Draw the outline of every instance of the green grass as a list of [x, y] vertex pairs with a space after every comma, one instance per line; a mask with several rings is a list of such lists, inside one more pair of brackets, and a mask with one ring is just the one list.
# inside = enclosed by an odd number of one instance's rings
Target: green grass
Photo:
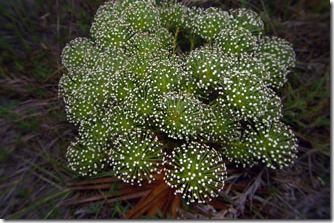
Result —
[[[100, 193], [112, 193], [112, 191], [70, 191], [67, 186], [68, 181], [75, 179], [75, 175], [67, 167], [65, 157], [66, 148], [76, 134], [76, 130], [66, 120], [63, 103], [57, 96], [58, 81], [62, 74], [59, 56], [64, 45], [70, 40], [80, 36], [88, 36], [90, 27], [95, 11], [103, 1], [88, 0], [84, 1], [38, 0], [33, 1], [15, 0], [0, 0], [0, 140], [0, 217], [7, 219], [62, 219], [91, 218], [121, 218], [132, 206], [127, 202], [117, 202], [111, 205], [103, 201], [87, 204], [68, 206], [62, 205], [63, 201], [69, 199], [78, 199]], [[279, 36], [292, 42], [295, 48], [298, 62], [296, 68], [289, 75], [289, 81], [280, 93], [284, 103], [284, 121], [293, 127], [298, 137], [300, 146], [299, 157], [294, 166], [287, 170], [258, 174], [256, 169], [239, 175], [238, 181], [245, 182], [248, 186], [242, 194], [232, 191], [226, 194], [226, 199], [237, 211], [239, 218], [329, 218], [330, 192], [330, 108], [329, 16], [330, 6], [327, 1], [288, 0], [276, 1], [263, 0], [253, 1], [225, 0], [227, 1], [210, 1], [223, 7], [249, 7], [260, 13], [265, 22], [267, 33]], [[191, 213], [185, 216], [198, 216], [195, 207], [187, 207], [185, 212]], [[266, 192], [252, 192], [256, 185], [258, 189], [269, 188]], [[205, 217], [203, 213], [199, 215]]]

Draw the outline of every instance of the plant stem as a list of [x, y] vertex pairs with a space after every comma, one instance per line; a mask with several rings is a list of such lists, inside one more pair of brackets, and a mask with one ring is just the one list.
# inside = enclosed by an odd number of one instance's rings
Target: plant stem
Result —
[[179, 32], [179, 28], [177, 28], [175, 32], [174, 38], [173, 49], [173, 55], [175, 52], [177, 44], [177, 40]]

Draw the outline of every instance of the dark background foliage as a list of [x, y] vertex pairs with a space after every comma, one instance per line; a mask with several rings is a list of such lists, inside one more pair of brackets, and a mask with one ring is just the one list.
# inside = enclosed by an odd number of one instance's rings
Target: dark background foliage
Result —
[[[106, 205], [102, 202], [70, 207], [65, 207], [61, 204], [66, 198], [78, 199], [89, 192], [70, 191], [67, 187], [67, 182], [74, 178], [66, 164], [65, 152], [69, 143], [76, 135], [75, 127], [67, 123], [62, 101], [58, 98], [57, 85], [63, 71], [59, 57], [62, 49], [67, 42], [79, 36], [89, 36], [89, 29], [95, 13], [102, 0], [0, 0], [0, 175], [0, 217], [5, 219], [22, 218], [32, 219], [51, 218], [119, 218], [132, 207], [130, 203], [118, 202]], [[300, 142], [299, 157], [291, 168], [274, 172], [266, 171], [256, 175], [251, 170], [247, 178], [249, 182], [243, 193], [234, 196], [234, 203], [231, 207], [238, 218], [295, 218], [299, 219], [320, 218], [330, 218], [330, 28], [330, 3], [325, 0], [282, 0], [278, 1], [260, 0], [216, 0], [206, 1], [184, 0], [184, 4], [199, 5], [206, 7], [214, 5], [225, 8], [246, 7], [257, 11], [265, 21], [267, 34], [282, 37], [293, 43], [297, 57], [297, 64], [293, 72], [288, 75], [289, 81], [279, 93], [284, 102], [284, 121], [292, 126]], [[194, 206], [183, 213], [184, 217], [194, 217], [207, 218], [209, 214], [205, 213], [207, 209]], [[263, 187], [267, 189], [265, 194], [260, 192]]]

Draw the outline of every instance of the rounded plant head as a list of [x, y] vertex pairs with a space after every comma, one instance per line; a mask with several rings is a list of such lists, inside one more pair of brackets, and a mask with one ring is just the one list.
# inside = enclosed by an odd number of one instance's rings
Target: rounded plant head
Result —
[[87, 38], [85, 38], [79, 37], [69, 42], [64, 48], [62, 52], [61, 57], [62, 63], [68, 71], [70, 71], [74, 72], [79, 69], [86, 68], [90, 68], [94, 66], [96, 61], [98, 57], [98, 49], [95, 47], [93, 42]]
[[229, 11], [232, 19], [231, 21], [232, 25], [234, 25], [242, 27], [250, 31], [252, 34], [257, 35], [261, 34], [264, 30], [264, 24], [262, 20], [258, 14], [252, 10], [244, 8], [241, 8], [237, 9], [233, 9]]
[[100, 52], [96, 61], [96, 64], [92, 70], [91, 68], [92, 71], [97, 73], [99, 72], [103, 72], [107, 73], [110, 77], [111, 78], [122, 70], [123, 70], [126, 63], [127, 56], [126, 55], [125, 50], [121, 49], [111, 48], [107, 49], [105, 49]]
[[123, 13], [124, 13], [124, 18], [127, 24], [128, 24], [132, 27], [135, 32], [146, 32], [144, 31], [154, 32], [155, 30], [161, 26], [160, 20], [159, 13], [157, 9], [154, 5], [154, 2], [150, 0], [146, 1], [134, 1], [129, 4], [125, 9]]
[[196, 139], [203, 130], [202, 129], [205, 123], [209, 121], [204, 119], [205, 115], [205, 108], [203, 104], [196, 98], [192, 95], [185, 93], [170, 92], [159, 97], [157, 106], [157, 110], [154, 116], [154, 121], [156, 126], [158, 126], [161, 131], [167, 134], [170, 138], [177, 139], [182, 139], [188, 140], [192, 138]]
[[193, 202], [204, 203], [218, 196], [224, 186], [224, 180], [226, 177], [226, 168], [221, 157], [216, 150], [204, 144], [203, 144], [194, 141], [188, 144], [183, 144], [179, 147], [175, 148], [171, 153], [164, 156], [164, 163], [169, 167], [165, 169], [165, 181], [170, 187], [175, 189], [175, 194], [181, 194], [184, 199], [186, 199], [188, 203]]
[[242, 27], [238, 27], [230, 26], [232, 27], [225, 28], [219, 33], [215, 39], [214, 43], [217, 47], [221, 48], [224, 52], [239, 55], [245, 53], [251, 54], [252, 53], [256, 50], [257, 46], [257, 39], [249, 30]]
[[107, 23], [113, 21], [114, 21], [120, 18], [122, 14], [122, 10], [124, 9], [124, 6], [117, 1], [105, 1], [97, 10], [94, 17], [94, 20], [91, 27], [91, 34], [96, 31], [94, 29], [99, 27], [98, 24]]
[[137, 54], [141, 57], [148, 58], [152, 58], [159, 57], [164, 55], [168, 55], [169, 51], [172, 47], [172, 38], [170, 33], [166, 29], [162, 28], [160, 28], [158, 32], [158, 30], [154, 33], [143, 32], [134, 34], [130, 40], [129, 39], [129, 44], [128, 48], [127, 48], [130, 54]]
[[106, 123], [108, 123], [108, 127], [111, 135], [115, 136], [114, 137], [124, 133], [125, 132], [129, 132], [136, 128], [144, 125], [145, 124], [138, 116], [138, 114], [128, 110], [126, 110], [122, 107], [124, 106], [116, 105], [106, 111], [105, 118], [104, 118]]
[[194, 33], [200, 36], [204, 39], [210, 42], [210, 41], [214, 40], [223, 29], [230, 26], [230, 20], [228, 12], [220, 10], [221, 9], [211, 7], [210, 8], [203, 10], [205, 9], [198, 8], [195, 15], [194, 22]]
[[264, 65], [270, 76], [270, 77], [267, 81], [267, 85], [275, 89], [282, 87], [287, 80], [287, 75], [290, 69], [294, 67], [296, 61], [295, 57], [295, 53], [290, 42], [284, 40], [277, 37], [273, 37], [263, 36], [259, 41], [258, 48], [255, 53], [255, 55]]
[[202, 135], [203, 138], [208, 141], [211, 142], [223, 144], [225, 145], [234, 140], [239, 139], [241, 132], [241, 127], [240, 120], [236, 116], [231, 113], [229, 109], [218, 106], [212, 106], [211, 110], [208, 109], [207, 118], [210, 122], [206, 125]]
[[288, 126], [281, 122], [263, 123], [259, 122], [252, 125], [247, 126], [247, 128], [244, 132], [243, 136], [231, 143], [225, 148], [223, 152], [230, 161], [243, 166], [252, 166], [259, 163], [262, 163], [268, 167], [274, 169], [287, 167], [293, 163], [293, 161], [296, 157], [298, 144], [297, 145], [297, 140], [292, 130]]
[[267, 55], [272, 55], [276, 60], [271, 62], [277, 63], [277, 64], [288, 69], [294, 67], [296, 59], [295, 58], [295, 53], [292, 47], [291, 43], [285, 40], [278, 37], [271, 37], [265, 36], [259, 39], [259, 46], [256, 52], [258, 57], [261, 59], [265, 59]]
[[110, 162], [111, 152], [109, 148], [90, 142], [86, 142], [85, 140], [77, 139], [71, 143], [67, 150], [66, 157], [68, 161], [70, 168], [81, 176], [90, 176], [95, 175], [100, 172], [110, 167]]
[[230, 71], [234, 67], [236, 63], [236, 58], [232, 57], [218, 49], [214, 47], [209, 46], [203, 47], [193, 50], [189, 55], [185, 63], [185, 67], [188, 76], [189, 76], [193, 83], [191, 84], [195, 86], [195, 93], [203, 97], [208, 97], [214, 87], [218, 86], [226, 72]]
[[90, 32], [93, 39], [101, 49], [105, 49], [121, 47], [125, 47], [128, 41], [133, 34], [132, 28], [126, 22], [122, 16], [122, 11], [125, 8], [117, 1], [108, 1], [101, 5], [95, 15], [94, 20], [91, 27]]
[[183, 30], [189, 27], [191, 22], [191, 18], [188, 16], [189, 12], [189, 8], [175, 1], [165, 1], [161, 3], [160, 11], [159, 9], [161, 20], [162, 25], [168, 29], [174, 31], [178, 29]]
[[131, 38], [134, 33], [134, 32], [125, 21], [124, 21], [120, 19], [118, 20], [114, 20], [107, 23], [100, 24], [96, 24], [97, 28], [93, 29], [91, 29], [92, 35], [92, 36], [100, 47], [102, 49], [111, 49], [121, 47], [126, 47], [128, 44], [129, 39]]
[[239, 56], [236, 56], [232, 54], [233, 55], [229, 55], [229, 56], [234, 63], [233, 64], [232, 69], [242, 72], [248, 72], [255, 75], [267, 86], [269, 85], [270, 79], [270, 74], [263, 63], [257, 58], [251, 55], [247, 54], [243, 54]]
[[115, 101], [119, 104], [122, 104], [126, 99], [132, 92], [136, 88], [138, 81], [138, 79], [134, 73], [132, 73], [125, 71], [121, 71], [119, 72], [118, 72], [114, 75], [113, 76], [111, 80], [111, 88], [110, 95], [113, 99]]
[[297, 139], [294, 134], [290, 127], [281, 122], [273, 122], [269, 124], [265, 123], [260, 123], [255, 126], [255, 131], [250, 131], [249, 138], [252, 138], [252, 142], [249, 147], [256, 152], [259, 160], [261, 160], [267, 167], [275, 169], [278, 168], [283, 169], [281, 168], [287, 167], [292, 164], [296, 156], [298, 144], [297, 143]]
[[93, 120], [95, 115], [99, 113], [102, 109], [103, 108], [99, 105], [95, 103], [95, 98], [90, 95], [80, 94], [81, 93], [76, 93], [72, 99], [67, 101], [67, 104], [65, 104], [65, 108], [67, 116], [68, 121], [73, 124], [78, 125], [83, 121], [85, 121], [89, 122]]
[[107, 121], [109, 121], [105, 116], [101, 114], [101, 115], [97, 117], [93, 120], [89, 122], [88, 121], [84, 121], [80, 122], [79, 129], [79, 134], [80, 138], [86, 142], [88, 142], [99, 145], [100, 146], [105, 146], [110, 147], [110, 142], [112, 138], [112, 133], [109, 126], [112, 124]]
[[64, 73], [60, 79], [59, 81], [58, 88], [58, 95], [63, 98], [64, 102], [67, 103], [68, 103], [73, 100], [77, 91], [78, 91], [83, 83], [83, 78], [85, 74], [86, 73], [80, 70], [78, 70], [75, 72], [69, 71]]
[[66, 103], [65, 107], [69, 121], [75, 124], [77, 124], [83, 121], [89, 121], [95, 118], [96, 114], [103, 112], [104, 108], [108, 106], [113, 100], [110, 93], [112, 89], [112, 75], [105, 71], [101, 70], [95, 71], [91, 71], [84, 69], [77, 73], [76, 81], [70, 76], [64, 79], [61, 83], [61, 90], [67, 95], [63, 98], [66, 98]]
[[131, 93], [129, 93], [125, 99], [122, 104], [123, 108], [131, 113], [135, 116], [142, 122], [147, 123], [149, 124], [155, 113], [158, 101], [158, 97], [160, 96], [160, 92], [155, 88], [152, 87], [152, 82], [150, 81], [145, 81], [147, 82], [143, 82], [136, 86]]
[[262, 120], [278, 120], [281, 115], [281, 104], [280, 100], [273, 91], [265, 86], [261, 80], [255, 75], [247, 71], [241, 71], [233, 70], [229, 73], [226, 73], [219, 87], [216, 88], [219, 95], [214, 104], [225, 109], [229, 109], [231, 113], [240, 119], [247, 121], [251, 120], [256, 122]]
[[155, 179], [154, 175], [161, 172], [162, 161], [163, 157], [162, 144], [158, 140], [158, 138], [152, 133], [154, 132], [143, 130], [138, 128], [133, 130], [126, 132], [118, 136], [114, 142], [114, 146], [112, 156], [112, 164], [114, 168], [115, 175], [119, 178], [128, 183], [141, 185], [143, 181], [148, 181], [149, 183]]
[[161, 94], [167, 93], [172, 91], [176, 91], [181, 88], [180, 87], [181, 83], [180, 83], [183, 75], [183, 71], [181, 67], [179, 59], [176, 57], [168, 58], [168, 57], [162, 59], [158, 61], [154, 61], [151, 65], [148, 72], [148, 76], [151, 78], [152, 83], [152, 87], [154, 88]]

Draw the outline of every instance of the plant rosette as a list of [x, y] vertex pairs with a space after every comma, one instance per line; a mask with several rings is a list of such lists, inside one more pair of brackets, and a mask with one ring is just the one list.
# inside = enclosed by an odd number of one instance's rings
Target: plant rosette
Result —
[[127, 0], [106, 2], [97, 11], [91, 29], [91, 37], [72, 40], [65, 46], [61, 56], [65, 71], [59, 83], [59, 94], [64, 100], [68, 120], [79, 128], [79, 134], [68, 148], [67, 157], [70, 168], [80, 176], [91, 176], [105, 173], [117, 177], [122, 181], [136, 186], [155, 181], [155, 176], [163, 173], [163, 181], [188, 203], [204, 203], [224, 193], [227, 163], [238, 168], [244, 168], [259, 165], [274, 169], [289, 167], [296, 157], [298, 144], [292, 129], [282, 122], [282, 103], [276, 91], [287, 81], [287, 75], [295, 63], [295, 54], [291, 44], [287, 41], [276, 37], [264, 36], [264, 23], [256, 12], [246, 9], [233, 9], [227, 12], [217, 8], [205, 9], [187, 6], [171, 1], [156, 2], [149, 0], [143, 1]]

